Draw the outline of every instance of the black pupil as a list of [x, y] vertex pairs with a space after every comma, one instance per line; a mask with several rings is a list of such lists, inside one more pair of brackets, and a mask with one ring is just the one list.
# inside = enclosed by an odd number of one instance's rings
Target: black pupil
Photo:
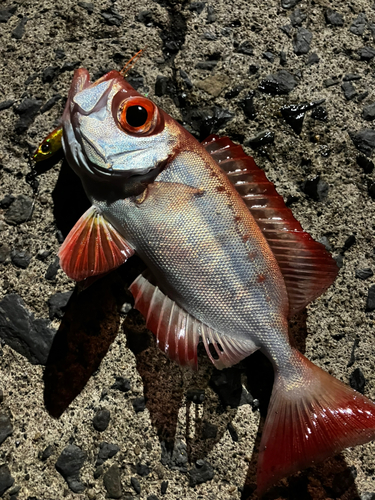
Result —
[[126, 120], [129, 125], [134, 128], [139, 127], [145, 124], [147, 120], [148, 115], [147, 111], [144, 107], [137, 105], [133, 105], [135, 106], [130, 106], [126, 111]]
[[41, 151], [44, 153], [48, 152], [50, 148], [50, 145], [47, 143], [43, 144], [41, 147]]

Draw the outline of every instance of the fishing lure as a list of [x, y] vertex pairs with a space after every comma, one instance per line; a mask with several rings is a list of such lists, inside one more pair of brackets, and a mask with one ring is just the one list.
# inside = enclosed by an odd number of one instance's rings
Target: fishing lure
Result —
[[288, 318], [319, 296], [333, 283], [338, 270], [335, 262], [325, 248], [305, 232], [252, 158], [226, 137], [211, 136], [201, 144], [156, 104], [135, 91], [118, 71], [111, 71], [92, 84], [87, 70], [80, 69], [75, 72], [62, 120], [62, 145], [69, 164], [79, 176], [92, 206], [80, 219], [68, 235], [59, 252], [61, 266], [68, 276], [77, 281], [105, 273], [119, 266], [136, 252], [143, 260], [149, 270], [137, 278], [130, 287], [137, 309], [145, 316], [147, 327], [155, 334], [159, 348], [171, 359], [183, 366], [197, 367], [197, 345], [202, 342], [211, 361], [219, 369], [233, 365], [259, 349], [272, 361], [275, 374], [273, 390], [261, 440], [257, 473], [258, 494], [262, 494], [278, 480], [346, 448], [367, 442], [375, 438], [375, 405], [369, 400], [321, 370], [290, 345], [288, 337]]

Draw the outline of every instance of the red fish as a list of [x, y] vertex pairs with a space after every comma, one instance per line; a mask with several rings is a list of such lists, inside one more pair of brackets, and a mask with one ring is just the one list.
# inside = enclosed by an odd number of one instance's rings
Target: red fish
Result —
[[327, 251], [303, 230], [265, 175], [242, 149], [227, 138], [211, 136], [201, 144], [173, 119], [151, 101], [137, 93], [117, 71], [111, 71], [93, 84], [86, 69], [79, 69], [75, 74], [62, 120], [63, 132], [62, 143], [68, 162], [79, 176], [92, 206], [75, 225], [60, 250], [61, 266], [70, 277], [77, 281], [108, 272], [120, 265], [136, 252], [148, 266], [148, 272], [138, 277], [130, 288], [135, 300], [135, 307], [145, 316], [147, 326], [155, 335], [159, 346], [169, 358], [184, 366], [197, 367], [197, 344], [202, 341], [212, 362], [219, 369], [233, 365], [259, 349], [271, 360], [275, 373], [274, 386], [260, 446], [257, 480], [259, 495], [280, 479], [340, 451], [346, 447], [367, 442], [375, 438], [375, 405], [313, 364], [291, 346], [288, 337], [288, 318], [319, 296], [331, 285], [337, 274], [337, 266]]

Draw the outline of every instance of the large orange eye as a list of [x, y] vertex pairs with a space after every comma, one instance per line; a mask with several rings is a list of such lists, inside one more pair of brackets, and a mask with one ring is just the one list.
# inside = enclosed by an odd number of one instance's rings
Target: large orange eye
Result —
[[152, 102], [145, 98], [141, 97], [133, 97], [127, 99], [120, 108], [119, 113], [119, 122], [123, 129], [131, 133], [139, 134], [143, 135], [153, 130], [157, 120], [157, 108]]

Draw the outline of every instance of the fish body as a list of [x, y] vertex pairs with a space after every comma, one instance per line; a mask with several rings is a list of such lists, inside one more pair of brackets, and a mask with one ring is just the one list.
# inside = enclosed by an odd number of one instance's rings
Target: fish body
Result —
[[202, 341], [211, 360], [219, 368], [231, 366], [259, 348], [271, 361], [275, 370], [275, 383], [262, 438], [258, 468], [258, 489], [261, 494], [277, 480], [349, 446], [373, 439], [375, 435], [375, 405], [323, 372], [290, 346], [288, 338], [288, 314], [301, 308], [327, 288], [336, 276], [337, 268], [329, 254], [303, 231], [265, 176], [239, 146], [213, 136], [206, 144], [200, 144], [174, 120], [149, 100], [140, 95], [115, 70], [92, 84], [86, 69], [76, 71], [62, 120], [63, 132], [62, 144], [69, 163], [80, 177], [92, 207], [78, 222], [66, 239], [60, 252], [61, 266], [76, 281], [104, 273], [118, 266], [135, 252], [144, 260], [149, 272], [139, 277], [130, 287], [137, 308], [145, 315], [148, 328], [155, 334], [160, 348], [172, 359], [183, 365], [197, 366], [197, 344]]

